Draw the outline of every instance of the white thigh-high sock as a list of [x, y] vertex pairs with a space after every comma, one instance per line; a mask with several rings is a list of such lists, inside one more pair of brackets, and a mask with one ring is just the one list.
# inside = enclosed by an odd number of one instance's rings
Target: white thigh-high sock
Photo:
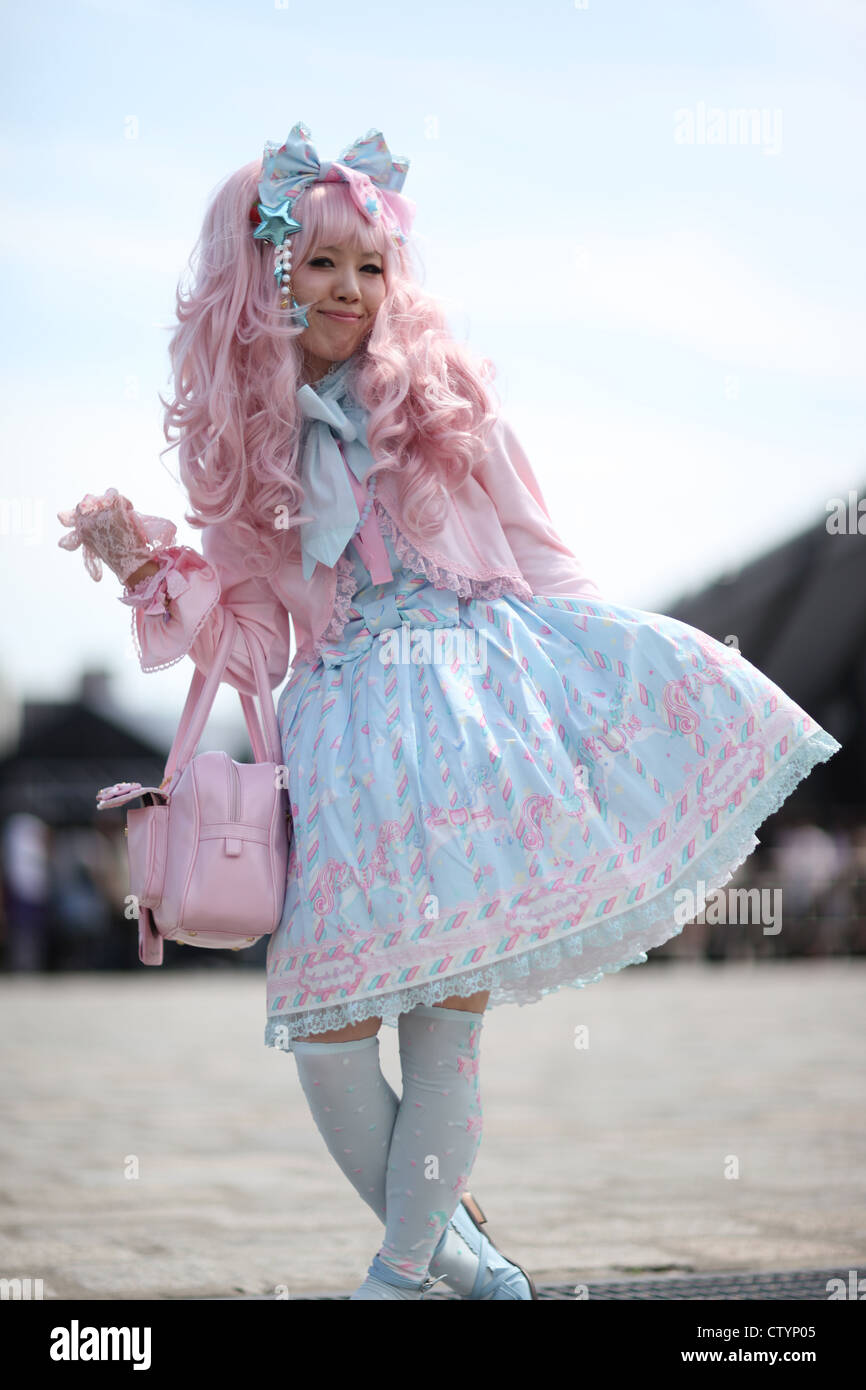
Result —
[[375, 1034], [366, 1038], [342, 1043], [321, 1043], [298, 1041], [293, 1044], [300, 1081], [316, 1124], [332, 1156], [359, 1193], [385, 1225], [386, 1221], [386, 1163], [399, 1101], [381, 1070], [379, 1056], [379, 1038]]
[[425, 1279], [431, 1257], [456, 1209], [469, 1178], [481, 1142], [482, 1118], [479, 1083], [479, 1059], [483, 1014], [430, 1005], [420, 1005], [399, 1017], [398, 1024], [403, 1091], [391, 1137], [386, 1177], [386, 1227], [384, 1241], [370, 1268], [372, 1275], [387, 1270], [413, 1284]]

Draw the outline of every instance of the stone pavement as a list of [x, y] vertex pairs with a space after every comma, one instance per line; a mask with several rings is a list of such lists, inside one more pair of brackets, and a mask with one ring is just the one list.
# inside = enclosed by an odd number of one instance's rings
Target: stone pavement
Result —
[[[529, 1269], [537, 1286], [671, 1278], [694, 1273], [856, 1269], [866, 1277], [866, 1048], [866, 959], [711, 964], [651, 960], [581, 990], [562, 990], [531, 1006], [502, 1006], [484, 1014], [481, 1082], [484, 1134], [470, 1184], [502, 1249]], [[263, 1047], [264, 978], [256, 972], [210, 970], [169, 974], [143, 969], [126, 975], [0, 976], [3, 1132], [0, 1148], [0, 1278], [43, 1278], [45, 1297], [99, 1299], [270, 1296], [282, 1285], [290, 1296], [338, 1295], [358, 1287], [383, 1231], [329, 1156], [307, 1109], [292, 1057]], [[396, 1031], [381, 1029], [383, 1071], [400, 1094]]]
[[[604, 1281], [594, 1279], [578, 1284], [535, 1284], [538, 1301], [574, 1301], [578, 1300], [646, 1302], [651, 1301], [785, 1301], [821, 1301], [855, 1298], [862, 1301], [866, 1280], [853, 1278], [851, 1269], [837, 1269], [751, 1273], [720, 1272], [685, 1275], [656, 1275]], [[312, 1292], [295, 1294], [294, 1301], [348, 1301], [351, 1293]], [[429, 1301], [462, 1301], [460, 1296], [440, 1283], [423, 1297]], [[268, 1295], [235, 1295], [217, 1301], [268, 1301], [277, 1297], [272, 1293]]]

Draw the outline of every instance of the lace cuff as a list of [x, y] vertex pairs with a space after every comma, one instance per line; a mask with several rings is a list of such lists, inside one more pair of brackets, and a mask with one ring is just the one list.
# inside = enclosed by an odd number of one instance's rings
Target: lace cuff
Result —
[[160, 563], [157, 571], [126, 591], [118, 600], [132, 608], [131, 628], [137, 654], [143, 671], [148, 672], [167, 668], [182, 660], [217, 604], [221, 593], [220, 583], [213, 566], [193, 549], [186, 546], [171, 546], [155, 551], [153, 557]]

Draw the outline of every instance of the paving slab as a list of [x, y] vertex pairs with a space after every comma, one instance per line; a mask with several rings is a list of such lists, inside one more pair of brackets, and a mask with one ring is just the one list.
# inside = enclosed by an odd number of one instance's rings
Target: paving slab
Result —
[[[866, 1048], [866, 959], [646, 963], [579, 990], [562, 990], [530, 1006], [503, 1006], [484, 1014], [481, 1079], [484, 1132], [470, 1185], [502, 1250], [528, 1268], [538, 1288], [600, 1287], [699, 1276], [761, 1275], [856, 1270], [866, 1278]], [[210, 970], [0, 978], [3, 1125], [0, 1148], [0, 1276], [43, 1278], [45, 1298], [271, 1298], [281, 1286], [293, 1297], [344, 1297], [362, 1281], [383, 1229], [333, 1162], [310, 1116], [292, 1057], [264, 1047], [265, 978], [257, 972]], [[396, 1031], [382, 1027], [382, 1068], [398, 1095], [401, 1089]]]

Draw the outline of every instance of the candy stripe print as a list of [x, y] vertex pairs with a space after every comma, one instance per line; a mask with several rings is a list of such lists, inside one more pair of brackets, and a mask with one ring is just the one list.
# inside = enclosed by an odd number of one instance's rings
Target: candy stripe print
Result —
[[[647, 950], [683, 930], [675, 915], [677, 892], [723, 885], [757, 844], [754, 832], [816, 763], [832, 756], [834, 742], [740, 653], [673, 619], [620, 605], [555, 598], [473, 600], [404, 575], [388, 538], [393, 583], [373, 586], [359, 559], [354, 561], [358, 587], [344, 629], [319, 657], [294, 671], [279, 703], [294, 826], [285, 909], [268, 947], [268, 1042], [290, 1048], [293, 1036], [379, 1015], [394, 1026], [401, 1010], [489, 988], [492, 1002], [529, 1002], [562, 985], [579, 986], [645, 959]], [[460, 659], [428, 660], [379, 658], [389, 632], [428, 633], [438, 628], [463, 632], [476, 648], [483, 633], [486, 655], [477, 668]]]

